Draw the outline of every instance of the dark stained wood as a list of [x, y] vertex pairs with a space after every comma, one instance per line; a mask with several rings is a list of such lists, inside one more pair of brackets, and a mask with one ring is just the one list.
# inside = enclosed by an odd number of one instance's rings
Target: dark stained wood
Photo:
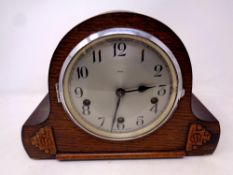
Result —
[[[47, 119], [48, 119], [50, 110], [49, 99], [49, 97], [47, 93], [46, 95], [39, 105], [38, 106], [33, 112], [31, 115], [32, 116], [41, 116], [39, 117], [29, 117], [27, 121], [26, 120], [25, 125], [36, 125], [42, 123]], [[42, 114], [44, 115], [41, 115]]]
[[[57, 47], [52, 57], [49, 73], [49, 93], [23, 126], [22, 133], [22, 139], [25, 149], [30, 157], [37, 159], [49, 159], [53, 158], [66, 159], [87, 159], [139, 158], [166, 157], [172, 156], [172, 153], [179, 155], [180, 151], [185, 153], [185, 155], [199, 155], [212, 153], [216, 149], [220, 134], [220, 127], [218, 122], [214, 116], [207, 110], [195, 96], [192, 96], [192, 73], [191, 66], [188, 54], [182, 42], [172, 30], [160, 22], [149, 17], [133, 13], [121, 12], [123, 13], [111, 13], [105, 14], [89, 19], [78, 25], [66, 34]], [[115, 27], [126, 27], [138, 29], [145, 31], [157, 37], [167, 45], [176, 57], [181, 69], [183, 77], [183, 86], [185, 90], [185, 96], [181, 99], [177, 108], [173, 115], [162, 127], [145, 137], [129, 141], [108, 141], [97, 138], [85, 132], [73, 123], [65, 113], [61, 104], [57, 100], [56, 90], [55, 85], [58, 81], [61, 68], [67, 56], [75, 45], [89, 35], [98, 31]], [[41, 128], [50, 127], [52, 131], [55, 143], [56, 151], [49, 154], [32, 144], [32, 138], [34, 138]], [[193, 134], [190, 134], [190, 129], [194, 123], [199, 125], [211, 134], [211, 138], [194, 149], [190, 149], [190, 144], [194, 145], [201, 142], [197, 139], [193, 139]], [[194, 138], [200, 138], [195, 135]]]

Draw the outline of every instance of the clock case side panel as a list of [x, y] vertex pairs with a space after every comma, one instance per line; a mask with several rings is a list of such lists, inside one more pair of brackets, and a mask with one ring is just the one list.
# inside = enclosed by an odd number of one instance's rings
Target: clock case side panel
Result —
[[[47, 108], [47, 112], [43, 112], [38, 115], [31, 114], [31, 118], [40, 117], [46, 115], [46, 120], [38, 123], [31, 126], [30, 122], [26, 122], [23, 127], [22, 134], [23, 142], [26, 150], [31, 157], [38, 159], [51, 158], [55, 158], [63, 160], [78, 159], [129, 158], [177, 157], [181, 157], [185, 155], [192, 155], [198, 154], [197, 149], [196, 152], [191, 151], [187, 154], [187, 141], [191, 124], [198, 122], [203, 125], [208, 124], [209, 120], [204, 122], [193, 115], [191, 102], [192, 98], [192, 73], [190, 60], [186, 50], [182, 42], [171, 29], [158, 21], [143, 15], [132, 13], [121, 12], [117, 13], [110, 13], [97, 16], [87, 20], [73, 28], [71, 31], [66, 34], [59, 44], [54, 53], [50, 64], [49, 75], [49, 93], [48, 95], [49, 101], [43, 102]], [[56, 85], [58, 81], [61, 68], [66, 58], [72, 49], [82, 40], [91, 34], [106, 29], [114, 27], [124, 27], [138, 29], [149, 33], [155, 36], [167, 45], [176, 57], [183, 76], [183, 84], [185, 91], [185, 96], [181, 99], [177, 108], [172, 117], [159, 129], [149, 135], [139, 139], [124, 142], [103, 140], [95, 137], [85, 132], [73, 123], [64, 110], [61, 103], [59, 103], [56, 91]], [[41, 141], [36, 141], [38, 137], [42, 137]], [[214, 128], [217, 123], [212, 121]], [[48, 143], [41, 146], [41, 142]], [[217, 142], [211, 143], [216, 146]], [[42, 108], [41, 105], [37, 108]]]
[[197, 120], [191, 123], [189, 128], [189, 132], [187, 136], [186, 147], [186, 154], [190, 156], [193, 155], [199, 155], [212, 154], [215, 150], [219, 141], [220, 135], [220, 126], [219, 122], [213, 115], [204, 105], [205, 104], [201, 103], [199, 99], [193, 94], [192, 97], [192, 111], [195, 116], [197, 116]]
[[49, 98], [48, 94], [47, 94], [38, 106], [33, 112], [28, 119], [24, 124], [22, 128], [21, 134], [23, 146], [24, 146], [25, 150], [29, 156], [30, 157], [36, 159], [54, 159], [56, 155], [56, 146], [54, 138], [53, 133], [52, 127], [47, 123], [50, 113], [50, 105]]

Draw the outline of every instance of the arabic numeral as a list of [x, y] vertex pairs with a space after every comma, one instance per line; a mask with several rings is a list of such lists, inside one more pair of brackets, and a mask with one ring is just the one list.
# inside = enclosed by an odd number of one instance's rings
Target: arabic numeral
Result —
[[126, 52], [126, 47], [127, 47], [125, 43], [124, 42], [120, 42], [118, 43], [114, 43], [113, 48], [113, 52], [114, 50], [113, 55], [114, 57], [119, 56], [125, 56], [126, 55], [125, 50]]
[[144, 48], [141, 52], [141, 62], [144, 62]]
[[87, 99], [83, 100], [83, 102], [82, 111], [83, 115], [90, 115], [91, 114], [90, 107], [91, 101], [88, 99]]
[[105, 117], [99, 117], [98, 119], [100, 122], [100, 126], [103, 127], [105, 121]]
[[125, 128], [125, 124], [124, 123], [125, 119], [123, 117], [119, 117], [117, 120], [117, 129], [119, 130], [123, 130]]
[[157, 113], [158, 107], [158, 98], [156, 97], [152, 97], [151, 100], [152, 107], [150, 109], [151, 112]]
[[167, 92], [165, 88], [167, 86], [165, 85], [161, 85], [159, 86], [160, 88], [157, 93], [159, 96], [164, 96], [166, 93]]
[[144, 123], [144, 116], [138, 116], [137, 119], [136, 123], [137, 125], [138, 126], [142, 126]]
[[77, 75], [78, 79], [82, 78], [85, 79], [87, 78], [89, 73], [88, 74], [88, 70], [86, 66], [80, 66], [82, 67], [77, 67]]
[[154, 73], [155, 71], [154, 77], [160, 77], [163, 75], [161, 73], [163, 69], [163, 66], [159, 64], [158, 64], [154, 66]]
[[81, 98], [83, 96], [83, 92], [82, 88], [78, 87], [74, 89], [74, 94], [75, 92], [76, 97]]
[[102, 61], [102, 57], [101, 50], [98, 50], [96, 53], [95, 49], [92, 53], [93, 59], [93, 63], [100, 63]]

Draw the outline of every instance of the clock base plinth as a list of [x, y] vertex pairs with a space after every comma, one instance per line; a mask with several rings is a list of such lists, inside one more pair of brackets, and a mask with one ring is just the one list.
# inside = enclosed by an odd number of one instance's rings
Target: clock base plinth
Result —
[[[164, 144], [164, 149], [158, 149], [156, 144], [160, 145], [160, 140], [164, 137], [172, 139], [178, 133], [170, 132], [166, 132], [167, 135], [160, 134], [159, 130], [163, 130], [163, 127], [159, 129], [155, 133], [158, 143], [154, 140], [150, 140], [151, 143], [154, 142], [154, 149], [150, 147], [150, 151], [145, 145], [145, 148], [142, 152], [140, 147], [146, 138], [138, 139], [131, 142], [123, 142], [115, 141], [117, 145], [115, 146], [123, 145], [120, 151], [115, 151], [119, 148], [114, 148], [114, 141], [107, 141], [96, 138], [93, 139], [100, 144], [99, 145], [95, 145], [87, 140], [87, 142], [81, 144], [86, 144], [89, 150], [88, 152], [81, 150], [82, 151], [73, 150], [75, 145], [72, 142], [73, 136], [80, 134], [80, 137], [85, 137], [76, 126], [69, 131], [70, 135], [66, 135], [65, 139], [61, 134], [61, 132], [65, 132], [67, 124], [61, 120], [53, 120], [53, 114], [55, 112], [50, 110], [50, 102], [48, 94], [25, 123], [22, 129], [22, 140], [26, 151], [31, 158], [38, 159], [76, 160], [84, 160], [107, 159], [132, 159], [155, 158], [178, 158], [186, 156], [210, 154], [214, 152], [218, 142], [220, 134], [220, 127], [219, 123], [216, 119], [193, 94], [192, 97], [192, 111], [189, 115], [195, 115], [191, 123], [183, 120], [187, 126], [180, 135], [184, 135], [185, 140], [177, 146], [177, 149], [169, 149], [173, 144], [177, 145], [176, 140]], [[98, 149], [103, 151], [92, 151], [93, 146], [98, 147]], [[114, 149], [107, 152], [105, 150], [108, 146], [109, 143], [109, 149]], [[176, 126], [174, 124], [174, 130], [176, 130]], [[149, 135], [145, 137], [153, 137]], [[140, 151], [135, 151], [136, 148]], [[94, 136], [87, 136], [87, 138]], [[68, 150], [70, 151], [64, 151], [64, 149]]]
[[137, 152], [119, 153], [93, 153], [87, 154], [89, 153], [81, 154], [69, 154], [71, 153], [63, 154], [57, 154], [56, 157], [57, 160], [96, 160], [115, 159], [144, 159], [163, 158], [180, 158], [185, 156], [186, 155], [185, 151], [162, 151], [160, 152]]

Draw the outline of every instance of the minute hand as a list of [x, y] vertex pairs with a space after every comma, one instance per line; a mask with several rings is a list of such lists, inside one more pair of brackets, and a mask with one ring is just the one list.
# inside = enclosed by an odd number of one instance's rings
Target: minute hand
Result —
[[137, 91], [141, 93], [147, 90], [155, 87], [156, 86], [146, 86], [142, 85], [140, 86], [136, 89], [129, 90], [125, 90], [125, 93], [133, 92]]

